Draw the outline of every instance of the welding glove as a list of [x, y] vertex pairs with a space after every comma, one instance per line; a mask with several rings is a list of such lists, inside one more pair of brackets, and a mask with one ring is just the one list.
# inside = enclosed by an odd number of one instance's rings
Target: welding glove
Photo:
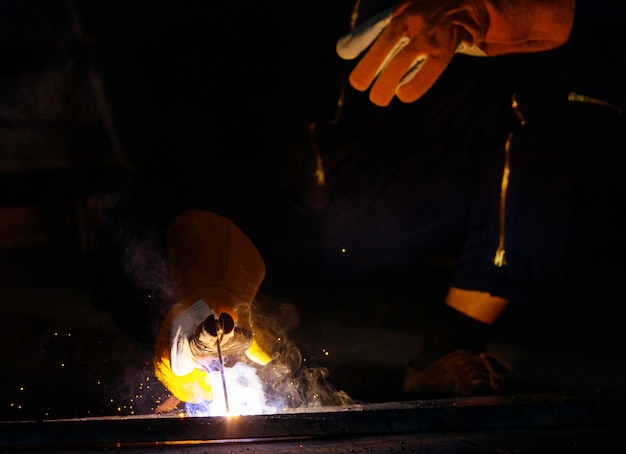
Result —
[[166, 235], [168, 254], [175, 280], [180, 290], [180, 299], [168, 312], [157, 336], [154, 365], [157, 378], [181, 401], [196, 403], [202, 400], [212, 400], [212, 391], [207, 378], [212, 362], [218, 360], [220, 355], [243, 353], [250, 359], [260, 364], [267, 364], [272, 357], [256, 342], [250, 320], [251, 304], [265, 276], [265, 265], [258, 251], [248, 237], [230, 220], [210, 212], [199, 210], [183, 212], [170, 224]]
[[556, 48], [568, 40], [574, 22], [574, 0], [404, 0], [367, 21], [337, 41], [337, 53], [343, 59], [352, 60], [368, 49], [350, 74], [350, 83], [356, 90], [365, 91], [371, 86], [370, 99], [376, 105], [387, 106], [396, 95], [401, 102], [413, 102], [429, 90], [451, 61], [456, 52], [476, 56], [494, 56], [508, 54], [537, 52]]

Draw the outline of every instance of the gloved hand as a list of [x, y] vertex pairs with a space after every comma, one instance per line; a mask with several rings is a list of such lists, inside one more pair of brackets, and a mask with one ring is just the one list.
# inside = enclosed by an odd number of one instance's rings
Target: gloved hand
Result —
[[387, 106], [396, 95], [401, 102], [413, 102], [428, 91], [448, 65], [456, 52], [477, 56], [494, 56], [506, 54], [545, 51], [559, 46], [566, 42], [572, 29], [574, 17], [574, 0], [404, 0], [393, 7], [372, 18], [338, 41], [337, 54], [345, 60], [353, 60], [369, 47], [350, 75], [350, 83], [356, 90], [365, 91], [372, 85], [369, 99], [376, 105]]
[[272, 358], [256, 341], [250, 322], [250, 310], [251, 304], [265, 276], [265, 265], [258, 251], [246, 235], [228, 219], [207, 211], [193, 210], [178, 215], [170, 225], [167, 232], [167, 242], [168, 254], [175, 278], [180, 287], [180, 300], [168, 312], [158, 334], [155, 349], [154, 367], [157, 378], [181, 401], [196, 403], [202, 400], [212, 400], [212, 390], [207, 378], [211, 362], [218, 359], [218, 339], [222, 355], [245, 352], [249, 359], [265, 365]]

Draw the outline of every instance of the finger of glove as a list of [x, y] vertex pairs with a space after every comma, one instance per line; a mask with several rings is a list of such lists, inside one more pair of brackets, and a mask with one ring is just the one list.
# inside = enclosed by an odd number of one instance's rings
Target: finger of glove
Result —
[[[366, 90], [381, 73], [385, 72], [396, 56], [408, 42], [408, 37], [397, 28], [393, 27], [385, 30], [354, 68], [350, 75], [349, 81], [354, 88], [360, 91]], [[397, 80], [393, 87], [394, 90], [402, 75], [399, 75]], [[397, 63], [393, 66], [397, 67]]]
[[222, 312], [217, 320], [214, 314], [209, 315], [204, 322], [203, 330], [212, 336], [216, 337], [221, 334], [226, 334], [231, 332], [235, 328], [235, 323], [233, 318], [229, 313]]
[[419, 48], [419, 43], [424, 43], [424, 49], [428, 48], [429, 31], [433, 28], [427, 24], [428, 19], [420, 13], [413, 10], [410, 2], [403, 2], [398, 5], [394, 11], [394, 17], [353, 70], [349, 79], [352, 86], [357, 90], [364, 91], [376, 80], [376, 87], [370, 95], [370, 100], [377, 105], [386, 106], [393, 99], [397, 87], [403, 78], [412, 67], [418, 59], [423, 59], [427, 52]]
[[[413, 66], [404, 76], [396, 88], [396, 95], [401, 102], [414, 102], [426, 93], [434, 84], [450, 63], [458, 50], [464, 28], [451, 23], [450, 25], [437, 27], [430, 34], [419, 37], [420, 41], [416, 39], [405, 49], [406, 58], [410, 58], [415, 54]], [[426, 56], [420, 57], [419, 53], [426, 51]]]
[[217, 344], [219, 340], [221, 346], [223, 347], [229, 343], [235, 336], [235, 331], [225, 332], [218, 335], [213, 330], [213, 332], [205, 330], [198, 334], [198, 340], [202, 343], [204, 352], [208, 353], [217, 354]]
[[370, 91], [370, 100], [377, 105], [383, 107], [388, 105], [396, 94], [398, 87], [406, 81], [413, 78], [427, 59], [427, 55], [404, 49], [409, 38], [405, 38], [399, 44], [398, 48], [394, 54], [389, 56], [380, 69]]
[[430, 89], [451, 61], [457, 49], [460, 40], [459, 33], [460, 28], [448, 26], [429, 27], [416, 16], [413, 16], [411, 38], [403, 48], [394, 54], [392, 59], [386, 63], [373, 86], [370, 93], [370, 100], [374, 103], [382, 106], [387, 105], [396, 94], [401, 102], [412, 102], [418, 99]]
[[410, 103], [415, 101], [422, 97], [434, 84], [449, 64], [455, 54], [451, 53], [437, 56], [431, 56], [421, 61], [415, 69], [408, 72], [396, 88], [395, 94], [400, 101], [404, 103]]
[[233, 318], [227, 313], [223, 312], [219, 317], [218, 321], [221, 328], [225, 334], [231, 333], [235, 327], [235, 323]]
[[369, 19], [351, 32], [338, 40], [336, 47], [336, 51], [339, 57], [345, 60], [351, 60], [357, 57], [368, 47], [375, 41], [391, 20], [395, 6], [385, 10]]

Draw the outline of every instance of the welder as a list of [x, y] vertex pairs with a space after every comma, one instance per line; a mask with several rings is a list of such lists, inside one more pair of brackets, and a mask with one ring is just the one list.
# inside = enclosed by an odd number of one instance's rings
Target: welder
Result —
[[[197, 167], [186, 162], [184, 189], [164, 191], [170, 199], [183, 192], [197, 199], [175, 202], [162, 229], [167, 232], [165, 249], [174, 272], [177, 300], [160, 324], [155, 357], [156, 374], [183, 402], [210, 398], [212, 389], [205, 387], [206, 361], [216, 360], [219, 348], [239, 352], [261, 365], [272, 361], [272, 344], [256, 326], [251, 311], [260, 286], [279, 262], [290, 275], [319, 276], [310, 269], [321, 262], [327, 278], [347, 279], [381, 270], [392, 272], [460, 238], [457, 264], [439, 319], [428, 326], [423, 344], [407, 368], [404, 391], [408, 397], [453, 396], [503, 392], [509, 365], [485, 349], [494, 325], [510, 304], [531, 302], [538, 305], [573, 297], [571, 274], [601, 263], [619, 273], [622, 261], [587, 242], [578, 250], [579, 238], [596, 237], [601, 231], [616, 251], [624, 251], [612, 217], [626, 195], [623, 178], [625, 157], [623, 72], [606, 48], [585, 44], [585, 33], [577, 34], [580, 9], [572, 0], [443, 0], [405, 0], [393, 5], [381, 5], [380, 12], [351, 30], [337, 41], [337, 55], [350, 63], [351, 104], [342, 98], [342, 121], [315, 136], [314, 190], [297, 178], [280, 179], [254, 151], [247, 150], [243, 164], [236, 157]], [[293, 227], [303, 211], [316, 212], [323, 241], [317, 243]], [[297, 259], [312, 251], [323, 256], [320, 262], [309, 260], [299, 269]], [[234, 162], [252, 169], [249, 173], [225, 170]], [[296, 181], [297, 190], [285, 195], [287, 184]], [[293, 208], [293, 194], [306, 198]], [[211, 201], [198, 201], [201, 192], [210, 194]], [[267, 179], [277, 185], [264, 190]]]

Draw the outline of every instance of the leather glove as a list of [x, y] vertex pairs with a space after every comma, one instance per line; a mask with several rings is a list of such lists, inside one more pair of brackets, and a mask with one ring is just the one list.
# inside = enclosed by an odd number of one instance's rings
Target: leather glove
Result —
[[477, 56], [494, 56], [507, 54], [545, 51], [562, 45], [569, 37], [574, 22], [574, 0], [404, 0], [367, 21], [337, 41], [337, 53], [343, 59], [352, 60], [368, 49], [350, 74], [350, 83], [356, 90], [365, 91], [371, 86], [370, 99], [376, 105], [387, 106], [396, 95], [401, 102], [413, 102], [429, 90], [451, 61], [456, 52]]
[[250, 322], [250, 310], [252, 302], [265, 276], [265, 265], [258, 251], [248, 237], [230, 220], [207, 211], [193, 210], [177, 216], [169, 226], [166, 239], [169, 259], [175, 279], [180, 289], [180, 299], [168, 312], [158, 334], [155, 349], [154, 367], [157, 378], [181, 401], [196, 403], [205, 400], [212, 400], [212, 390], [207, 378], [212, 362], [218, 359], [218, 353], [225, 355], [244, 352], [248, 358], [260, 364], [265, 364], [271, 360], [269, 354], [256, 342]]

